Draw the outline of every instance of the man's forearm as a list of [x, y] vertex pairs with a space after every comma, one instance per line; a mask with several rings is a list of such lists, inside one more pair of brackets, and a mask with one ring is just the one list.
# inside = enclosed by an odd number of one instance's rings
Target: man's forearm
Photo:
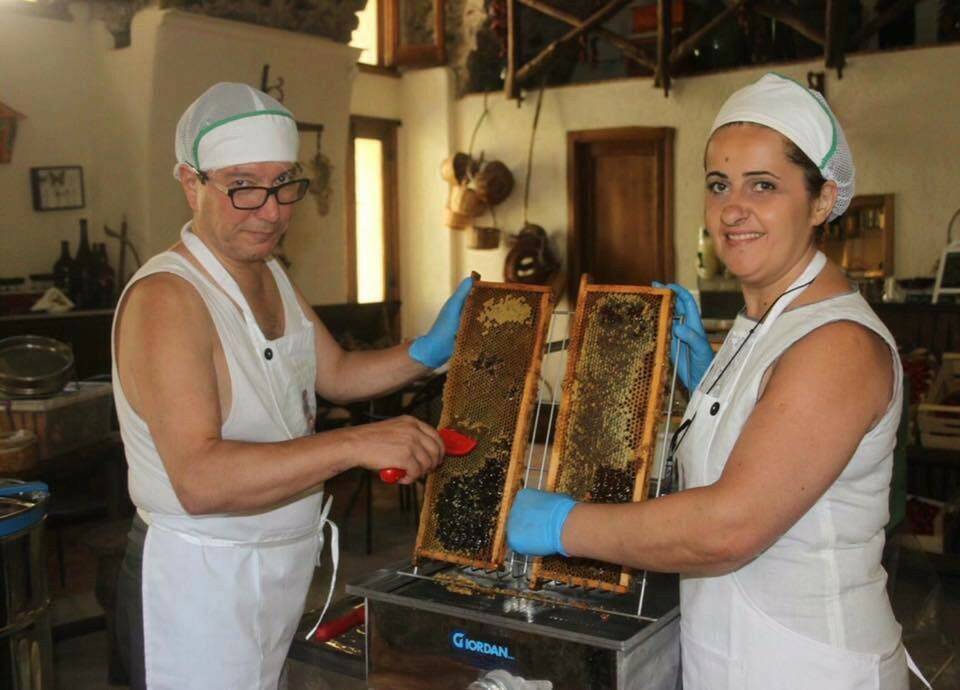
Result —
[[276, 506], [309, 490], [326, 480], [355, 465], [348, 433], [344, 429], [277, 443], [255, 443], [216, 439], [173, 460], [183, 465], [186, 471], [170, 472], [177, 495], [188, 514], [238, 513], [263, 510]]
[[318, 380], [317, 391], [323, 397], [335, 402], [344, 403], [375, 398], [397, 390], [429, 373], [429, 369], [411, 358], [408, 353], [409, 343], [378, 350], [344, 352], [337, 364], [335, 373], [326, 376], [327, 380]]

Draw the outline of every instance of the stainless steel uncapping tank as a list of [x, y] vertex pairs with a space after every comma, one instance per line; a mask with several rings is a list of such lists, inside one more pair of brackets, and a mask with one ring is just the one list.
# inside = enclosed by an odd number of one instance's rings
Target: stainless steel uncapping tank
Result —
[[0, 480], [0, 687], [16, 690], [54, 690], [53, 662], [45, 550], [43, 540], [43, 532], [49, 496], [46, 486], [40, 483], [25, 484], [9, 480]]

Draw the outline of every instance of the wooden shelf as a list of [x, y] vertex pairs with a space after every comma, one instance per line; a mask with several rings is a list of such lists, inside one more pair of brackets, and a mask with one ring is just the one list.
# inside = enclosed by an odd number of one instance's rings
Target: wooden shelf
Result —
[[818, 246], [829, 258], [842, 267], [851, 278], [858, 280], [881, 280], [894, 274], [894, 196], [889, 194], [855, 196], [844, 215], [825, 226], [823, 233], [818, 239]]

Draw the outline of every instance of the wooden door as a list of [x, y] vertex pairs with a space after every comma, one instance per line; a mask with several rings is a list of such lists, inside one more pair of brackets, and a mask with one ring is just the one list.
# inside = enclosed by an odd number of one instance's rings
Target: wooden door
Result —
[[568, 191], [570, 214], [568, 242], [569, 290], [571, 303], [575, 301], [581, 273], [590, 273], [596, 283], [646, 285], [655, 280], [670, 282], [674, 277], [673, 208], [673, 128], [628, 127], [623, 128], [568, 132]]

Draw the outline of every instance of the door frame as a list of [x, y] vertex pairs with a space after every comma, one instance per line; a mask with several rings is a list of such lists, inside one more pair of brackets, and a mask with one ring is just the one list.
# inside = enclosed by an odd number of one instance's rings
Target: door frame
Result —
[[661, 163], [656, 177], [661, 191], [657, 210], [658, 225], [662, 230], [663, 252], [665, 267], [664, 281], [673, 281], [675, 269], [675, 246], [673, 222], [674, 210], [674, 143], [675, 129], [667, 127], [630, 127], [568, 131], [567, 136], [568, 229], [567, 238], [568, 290], [570, 304], [575, 305], [581, 275], [586, 264], [585, 252], [589, 250], [587, 242], [591, 235], [587, 223], [587, 212], [590, 207], [589, 188], [585, 183], [589, 178], [590, 171], [588, 149], [591, 144], [619, 141], [630, 141], [655, 144]]

